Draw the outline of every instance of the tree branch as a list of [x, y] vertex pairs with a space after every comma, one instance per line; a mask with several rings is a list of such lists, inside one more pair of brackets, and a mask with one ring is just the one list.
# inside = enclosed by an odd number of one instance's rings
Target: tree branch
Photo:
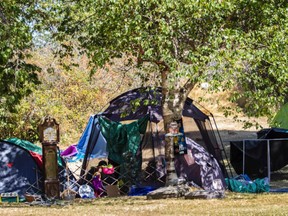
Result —
[[4, 9], [0, 7], [0, 17], [2, 21], [3, 24], [7, 24], [7, 20], [4, 14], [3, 10]]
[[190, 79], [188, 80], [186, 81], [188, 82], [186, 82], [181, 90], [185, 98], [187, 98], [189, 94], [193, 89], [195, 87], [196, 83], [192, 82], [192, 80]]

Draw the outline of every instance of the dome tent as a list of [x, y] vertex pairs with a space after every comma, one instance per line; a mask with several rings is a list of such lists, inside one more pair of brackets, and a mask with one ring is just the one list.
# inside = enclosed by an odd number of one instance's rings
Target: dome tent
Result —
[[[11, 138], [6, 140], [0, 140], [0, 165], [1, 169], [0, 176], [0, 193], [10, 193], [14, 192], [18, 194], [21, 199], [24, 199], [25, 194], [36, 194], [40, 195], [44, 194], [44, 177], [42, 157], [42, 148], [28, 141], [15, 138]], [[67, 168], [64, 160], [58, 155], [58, 166], [60, 186], [60, 191], [64, 191], [68, 187], [72, 189], [77, 190], [76, 180], [71, 171]], [[70, 182], [67, 181], [67, 177], [69, 174]]]
[[[133, 157], [140, 161], [142, 176], [141, 182], [146, 185], [156, 180], [163, 183], [163, 178], [165, 175], [165, 147], [163, 143], [164, 138], [161, 103], [161, 88], [152, 89], [150, 88], [137, 88], [124, 93], [112, 100], [104, 111], [90, 117], [88, 124], [82, 135], [77, 145], [78, 155], [78, 160], [81, 153], [84, 158], [81, 171], [84, 176], [89, 163], [89, 159], [94, 158], [101, 158], [106, 157], [111, 160], [111, 153], [108, 149], [124, 149], [128, 146], [122, 147], [118, 146], [120, 141], [107, 136], [103, 131], [103, 122], [109, 122], [117, 128], [124, 128], [119, 134], [125, 137], [130, 132], [126, 129], [133, 127], [129, 124], [139, 126], [138, 122], [147, 118], [148, 120], [144, 131], [138, 127], [132, 129], [140, 136], [132, 139], [139, 140], [137, 146], [133, 145]], [[186, 140], [201, 142], [201, 147], [205, 152], [205, 154], [215, 166], [210, 166], [211, 169], [215, 169], [216, 176], [228, 176], [223, 160], [225, 156], [224, 148], [218, 142], [209, 117], [213, 117], [213, 115], [209, 116], [196, 107], [191, 99], [187, 98], [183, 111], [183, 123]], [[187, 161], [187, 155], [185, 160], [180, 159], [176, 169], [178, 176], [189, 179], [190, 174], [188, 174], [189, 170], [185, 169], [186, 165], [183, 165], [183, 161]], [[203, 166], [208, 165], [208, 159], [201, 164], [198, 160], [198, 165]], [[196, 183], [202, 177], [198, 175], [197, 178], [194, 174]], [[139, 103], [137, 107], [132, 107], [135, 102]], [[113, 154], [113, 159], [117, 157]]]

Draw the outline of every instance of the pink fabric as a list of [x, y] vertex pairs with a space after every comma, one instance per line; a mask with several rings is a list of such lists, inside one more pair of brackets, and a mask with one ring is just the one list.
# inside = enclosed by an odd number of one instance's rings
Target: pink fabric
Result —
[[109, 168], [107, 167], [102, 167], [102, 172], [105, 174], [109, 175], [114, 173], [114, 167]]

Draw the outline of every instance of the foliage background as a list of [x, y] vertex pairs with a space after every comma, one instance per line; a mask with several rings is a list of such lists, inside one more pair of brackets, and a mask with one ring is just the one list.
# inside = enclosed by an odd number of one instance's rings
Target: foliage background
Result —
[[[31, 94], [23, 98], [16, 107], [17, 112], [6, 112], [5, 124], [0, 124], [0, 138], [3, 139], [11, 137], [16, 137], [34, 142], [38, 142], [38, 134], [37, 127], [45, 116], [49, 115], [55, 118], [60, 125], [61, 138], [61, 142], [65, 147], [78, 141], [87, 123], [90, 116], [99, 112], [104, 109], [108, 102], [117, 95], [131, 88], [139, 87], [143, 78], [140, 72], [132, 75], [125, 72], [125, 68], [123, 69], [121, 63], [126, 60], [120, 59], [115, 61], [104, 69], [98, 71], [92, 75], [89, 72], [89, 67], [87, 57], [83, 55], [75, 55], [75, 59], [67, 58], [61, 58], [61, 63], [54, 55], [53, 47], [49, 46], [41, 47], [32, 51], [33, 58], [27, 60], [31, 63], [42, 69], [41, 73], [37, 73], [41, 84], [34, 86]], [[147, 80], [147, 86], [151, 83]]]
[[[98, 1], [94, 0], [72, 1], [63, 1], [2, 0], [0, 4], [0, 103], [0, 138], [17, 137], [34, 142], [38, 140], [37, 127], [45, 115], [52, 115], [61, 125], [61, 142], [67, 145], [77, 142], [90, 115], [101, 111], [107, 102], [118, 94], [135, 87], [151, 85], [159, 87], [159, 77], [164, 63], [170, 67], [169, 79], [174, 85], [185, 76], [193, 81], [190, 87], [208, 80], [214, 89], [225, 92], [215, 94], [208, 91], [201, 91], [202, 96], [197, 95], [194, 88], [191, 95], [214, 112], [222, 111], [226, 115], [234, 114], [236, 120], [243, 113], [249, 116], [267, 116], [271, 118], [277, 109], [287, 101], [288, 90], [287, 55], [288, 42], [287, 1], [283, 0], [263, 1], [258, 0], [222, 1], [150, 1]], [[214, 61], [220, 63], [217, 73], [210, 77], [210, 66]], [[180, 62], [191, 65], [191, 67], [178, 67]], [[229, 72], [228, 78], [222, 74], [223, 70]], [[226, 81], [226, 86], [217, 81]], [[51, 34], [57, 41], [52, 42]], [[164, 70], [162, 76], [169, 72]], [[233, 103], [226, 103], [227, 99]], [[249, 122], [245, 126], [252, 126]]]

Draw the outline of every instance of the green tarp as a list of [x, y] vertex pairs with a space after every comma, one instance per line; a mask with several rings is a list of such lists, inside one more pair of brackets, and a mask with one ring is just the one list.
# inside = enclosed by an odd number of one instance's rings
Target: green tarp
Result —
[[110, 159], [119, 164], [122, 164], [124, 161], [123, 154], [129, 152], [134, 156], [136, 156], [137, 151], [139, 148], [141, 141], [141, 134], [144, 134], [146, 131], [147, 123], [149, 118], [147, 116], [128, 124], [124, 124], [117, 122], [112, 121], [104, 117], [99, 117], [99, 122], [101, 126], [101, 131], [107, 142], [107, 150], [109, 153], [109, 159]]
[[258, 178], [253, 181], [244, 181], [231, 178], [231, 179], [226, 178], [225, 180], [229, 190], [234, 192], [247, 193], [256, 193], [269, 192], [270, 188], [267, 178], [261, 178], [263, 179]]
[[[8, 141], [8, 142], [16, 144], [16, 145], [21, 147], [31, 152], [37, 153], [38, 155], [42, 156], [42, 148], [26, 140], [22, 140], [17, 138], [10, 138], [5, 140]], [[61, 158], [59, 154], [58, 152], [58, 159], [57, 157], [58, 165], [63, 166]]]
[[17, 138], [8, 138], [10, 139], [6, 139], [6, 141], [13, 143], [29, 151], [31, 151], [39, 154], [42, 155], [42, 148], [26, 140], [22, 140]]

